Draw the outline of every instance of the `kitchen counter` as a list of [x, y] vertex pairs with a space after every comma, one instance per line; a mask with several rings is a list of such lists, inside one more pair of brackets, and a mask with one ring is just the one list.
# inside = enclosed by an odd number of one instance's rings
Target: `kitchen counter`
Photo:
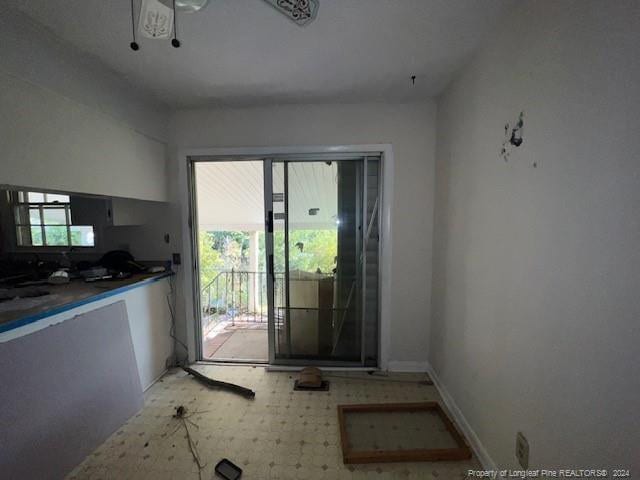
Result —
[[171, 271], [151, 274], [135, 274], [130, 278], [119, 280], [105, 280], [88, 283], [81, 279], [71, 280], [68, 284], [58, 285], [45, 285], [41, 288], [51, 293], [39, 297], [21, 298], [0, 302], [0, 333], [19, 328], [47, 317], [53, 316], [72, 309], [122, 293], [173, 275]]

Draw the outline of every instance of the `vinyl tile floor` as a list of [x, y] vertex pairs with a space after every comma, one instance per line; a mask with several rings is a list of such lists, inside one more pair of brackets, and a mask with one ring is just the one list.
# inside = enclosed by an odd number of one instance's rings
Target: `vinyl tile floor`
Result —
[[[343, 465], [336, 406], [340, 404], [435, 401], [442, 401], [435, 387], [406, 381], [425, 379], [423, 375], [397, 374], [386, 377], [373, 377], [362, 372], [339, 373], [327, 378], [332, 384], [329, 392], [292, 392], [293, 374], [288, 372], [268, 372], [264, 367], [196, 365], [197, 370], [213, 378], [246, 386], [257, 392], [254, 401], [223, 391], [207, 389], [179, 369], [170, 372], [145, 392], [145, 407], [119, 429], [69, 474], [66, 479], [117, 479], [190, 480], [219, 478], [214, 473], [214, 465], [223, 458], [227, 458], [243, 469], [242, 480], [313, 480], [466, 479], [468, 469], [479, 469], [480, 465], [475, 457], [467, 461], [446, 462], [387, 463], [363, 465]], [[199, 469], [191, 454], [183, 421], [172, 417], [179, 405], [186, 406], [186, 425], [205, 468]]]

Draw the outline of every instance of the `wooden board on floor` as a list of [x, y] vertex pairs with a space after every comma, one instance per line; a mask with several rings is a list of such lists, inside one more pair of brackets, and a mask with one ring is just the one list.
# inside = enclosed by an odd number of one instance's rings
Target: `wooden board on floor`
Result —
[[[362, 404], [354, 405], [338, 405], [338, 416], [344, 464], [350, 464], [428, 461], [446, 461], [465, 460], [471, 458], [471, 451], [463, 437], [437, 401], [418, 403]], [[354, 448], [353, 441], [349, 436], [346, 416], [370, 413], [400, 413], [402, 412], [428, 412], [436, 414], [442, 422], [455, 443], [456, 447], [438, 448], [384, 449], [370, 449], [358, 450]]]

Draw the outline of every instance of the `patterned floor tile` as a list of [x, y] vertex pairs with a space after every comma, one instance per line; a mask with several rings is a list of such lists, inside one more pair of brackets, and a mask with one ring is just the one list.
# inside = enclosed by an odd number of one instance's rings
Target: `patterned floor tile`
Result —
[[[402, 381], [415, 380], [417, 376], [399, 375], [376, 379], [362, 373], [342, 373], [331, 378], [330, 392], [292, 392], [292, 375], [285, 372], [267, 372], [264, 368], [239, 366], [197, 366], [200, 371], [213, 378], [243, 385], [256, 391], [256, 400], [249, 401], [227, 392], [206, 389], [181, 371], [171, 371], [145, 393], [145, 407], [118, 430], [69, 474], [67, 479], [170, 480], [213, 479], [214, 465], [225, 456], [243, 469], [243, 480], [361, 480], [464, 479], [468, 469], [479, 469], [479, 464], [475, 458], [464, 462], [436, 462], [364, 465], [343, 465], [336, 409], [337, 404], [352, 403], [413, 402], [440, 400], [436, 387]], [[188, 447], [188, 438], [182, 421], [172, 417], [178, 405], [187, 406], [187, 428], [205, 466], [200, 473]]]

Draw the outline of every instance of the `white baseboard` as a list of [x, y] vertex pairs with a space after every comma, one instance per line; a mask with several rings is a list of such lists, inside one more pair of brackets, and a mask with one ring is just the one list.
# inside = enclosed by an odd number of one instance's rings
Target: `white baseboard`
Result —
[[168, 369], [166, 369], [154, 379], [152, 380], [148, 386], [143, 386], [143, 393], [145, 392], [161, 379], [168, 371]]
[[462, 430], [462, 432], [468, 441], [474, 453], [485, 470], [497, 470], [496, 464], [490, 456], [458, 406], [455, 401], [441, 381], [431, 365], [427, 362], [426, 370], [438, 391], [457, 426]]
[[388, 362], [387, 367], [388, 371], [393, 372], [412, 372], [410, 373], [419, 372], [427, 372], [429, 367], [428, 362], [406, 361], [394, 361], [392, 360]]

